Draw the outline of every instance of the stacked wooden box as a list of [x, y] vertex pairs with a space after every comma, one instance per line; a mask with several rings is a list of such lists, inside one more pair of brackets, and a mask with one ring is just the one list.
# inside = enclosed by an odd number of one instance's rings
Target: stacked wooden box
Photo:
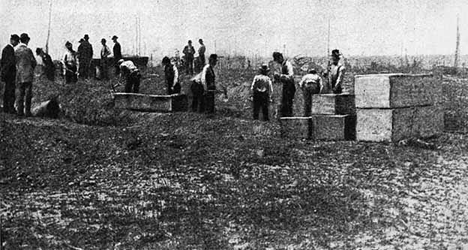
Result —
[[114, 103], [115, 107], [120, 108], [132, 110], [142, 111], [163, 112], [187, 111], [188, 106], [188, 102], [186, 94], [160, 95], [150, 95], [134, 93], [114, 93]]
[[356, 112], [354, 95], [346, 94], [319, 94], [313, 96], [312, 101], [312, 139], [319, 140], [351, 140], [355, 139]]
[[430, 137], [443, 131], [443, 111], [436, 103], [437, 98], [442, 94], [441, 84], [437, 82], [435, 78], [430, 75], [390, 74], [378, 74], [374, 75], [359, 75], [355, 77], [355, 92], [357, 112], [357, 121], [356, 134], [357, 140], [364, 141], [397, 141], [410, 138], [419, 138]]
[[283, 137], [301, 139], [326, 140], [337, 140], [354, 139], [355, 135], [355, 126], [356, 120], [355, 111], [354, 96], [347, 94], [323, 94], [321, 95], [314, 95], [312, 99], [312, 115], [309, 117], [285, 117], [280, 119], [281, 133]]

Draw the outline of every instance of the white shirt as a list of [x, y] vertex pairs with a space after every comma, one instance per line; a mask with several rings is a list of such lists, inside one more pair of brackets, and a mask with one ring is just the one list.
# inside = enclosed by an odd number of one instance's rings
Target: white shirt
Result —
[[206, 78], [206, 74], [209, 69], [210, 65], [211, 64], [206, 64], [203, 69], [201, 75], [201, 82], [205, 90], [207, 90]]
[[312, 83], [318, 83], [320, 87], [320, 90], [322, 90], [323, 86], [322, 82], [322, 78], [317, 74], [306, 74], [306, 76], [305, 74], [299, 84], [299, 85], [302, 89], [303, 85], [303, 84]]
[[268, 90], [269, 95], [271, 96], [273, 92], [273, 88], [271, 79], [268, 76], [264, 75], [256, 75], [253, 80], [251, 87], [251, 91], [265, 92]]
[[174, 65], [172, 65], [174, 73], [173, 87], [174, 86], [177, 84], [179, 76], [179, 73], [177, 67]]
[[289, 60], [284, 60], [282, 64], [282, 68], [285, 65], [287, 69], [287, 71], [288, 71], [286, 75], [292, 77], [294, 76], [294, 72], [292, 64]]
[[126, 68], [131, 72], [132, 72], [137, 69], [137, 68], [133, 62], [129, 60], [125, 61], [120, 64], [120, 69]]

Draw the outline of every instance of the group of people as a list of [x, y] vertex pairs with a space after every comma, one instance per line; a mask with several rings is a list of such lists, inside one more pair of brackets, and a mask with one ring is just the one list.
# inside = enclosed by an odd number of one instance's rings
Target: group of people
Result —
[[[19, 36], [15, 34], [11, 35], [10, 42], [2, 51], [1, 66], [1, 80], [5, 82], [3, 105], [5, 112], [31, 116], [32, 83], [34, 76], [34, 70], [37, 64], [36, 60], [28, 44], [30, 40], [28, 34], [24, 33]], [[202, 39], [199, 39], [200, 47], [198, 51], [199, 59], [202, 69], [200, 73], [191, 79], [192, 103], [192, 112], [215, 113], [215, 94], [218, 93], [215, 82], [216, 78], [214, 69], [218, 61], [218, 54], [211, 54], [205, 66], [205, 53], [206, 49]], [[322, 78], [327, 78], [328, 89], [337, 94], [342, 92], [342, 87], [345, 67], [339, 63], [341, 54], [336, 48], [331, 54], [331, 62], [326, 70], [320, 76], [316, 69], [311, 69], [298, 84], [304, 94], [304, 116], [311, 116], [312, 95], [324, 92], [324, 84]], [[106, 43], [106, 38], [101, 40], [102, 48], [100, 53], [101, 63], [101, 79], [108, 79], [107, 70], [109, 66], [111, 55], [113, 55], [115, 73], [126, 79], [125, 92], [139, 93], [141, 74], [137, 66], [130, 60], [123, 60], [119, 39], [115, 34], [112, 38], [114, 44], [112, 53]], [[65, 45], [66, 51], [63, 57], [63, 74], [67, 83], [75, 83], [79, 77], [88, 78], [93, 57], [93, 48], [89, 41], [87, 33], [79, 42], [78, 51], [73, 51], [73, 45], [67, 41]], [[293, 103], [296, 90], [293, 65], [290, 60], [284, 58], [280, 52], [274, 52], [272, 56], [274, 62], [280, 65], [280, 72], [275, 72], [273, 76], [274, 81], [282, 84], [282, 93], [279, 113], [281, 117], [293, 117]], [[268, 107], [272, 101], [273, 87], [272, 80], [269, 76], [270, 69], [266, 63], [259, 68], [259, 74], [255, 76], [251, 85], [253, 104], [253, 118], [258, 119], [261, 110], [263, 115], [263, 120], [269, 120]], [[177, 65], [171, 62], [169, 56], [162, 59], [168, 95], [180, 93], [181, 87]], [[51, 57], [40, 48], [36, 48], [36, 54], [43, 60], [45, 76], [53, 82], [55, 74], [55, 68]], [[183, 50], [186, 72], [189, 76], [193, 74], [193, 62], [195, 51], [190, 40]], [[15, 101], [17, 108], [16, 112], [14, 107]]]
[[[2, 50], [1, 67], [1, 78], [5, 83], [3, 106], [4, 112], [11, 113], [17, 113], [18, 116], [31, 116], [32, 86], [34, 75], [34, 71], [37, 64], [35, 57], [32, 51], [28, 46], [30, 38], [25, 32], [19, 36], [15, 34], [11, 35], [9, 44]], [[16, 100], [17, 111], [14, 107]], [[15, 90], [17, 90], [17, 94], [15, 97]]]
[[[65, 44], [66, 51], [62, 59], [63, 69], [63, 74], [65, 77], [66, 83], [76, 83], [79, 77], [85, 79], [89, 78], [90, 74], [94, 51], [92, 45], [89, 41], [89, 35], [85, 33], [84, 37], [79, 40], [80, 45], [78, 47], [77, 51], [73, 50], [73, 46], [71, 42], [67, 41]], [[113, 63], [116, 75], [120, 75], [120, 67], [118, 63], [122, 58], [121, 46], [116, 35], [111, 38], [114, 43], [112, 53], [107, 44], [107, 40], [104, 38], [101, 39], [101, 43], [102, 47], [100, 53], [100, 78], [103, 80], [109, 80], [108, 69], [110, 64]], [[111, 55], [113, 56], [111, 61]]]
[[[331, 62], [326, 70], [320, 76], [316, 69], [310, 69], [308, 74], [304, 75], [298, 85], [302, 89], [304, 100], [304, 109], [303, 116], [307, 117], [311, 115], [312, 103], [312, 96], [315, 94], [324, 93], [325, 90], [323, 78], [327, 78], [327, 89], [334, 94], [340, 94], [343, 90], [343, 83], [345, 71], [345, 67], [340, 62], [341, 53], [336, 49], [331, 52]], [[282, 84], [282, 94], [280, 108], [279, 112], [281, 117], [289, 117], [293, 116], [293, 105], [296, 88], [294, 77], [294, 71], [292, 63], [288, 60], [284, 58], [280, 52], [273, 52], [273, 61], [277, 63], [281, 66], [280, 72], [273, 75], [274, 81]], [[263, 120], [269, 120], [268, 108], [269, 104], [272, 100], [273, 87], [272, 82], [268, 75], [269, 70], [268, 65], [264, 64], [259, 70], [259, 75], [255, 76], [251, 86], [251, 90], [253, 99], [253, 119], [258, 119], [260, 110], [262, 110]]]
[[[184, 56], [183, 58], [185, 66], [186, 72], [188, 74], [193, 75], [194, 73], [194, 67], [195, 51], [196, 51], [192, 44], [192, 40], [189, 40], [187, 45], [184, 47], [183, 52]], [[197, 62], [202, 68], [204, 67], [206, 62], [205, 60], [205, 56], [206, 48], [202, 39], [199, 39], [199, 42], [200, 46], [198, 50], [198, 62]]]

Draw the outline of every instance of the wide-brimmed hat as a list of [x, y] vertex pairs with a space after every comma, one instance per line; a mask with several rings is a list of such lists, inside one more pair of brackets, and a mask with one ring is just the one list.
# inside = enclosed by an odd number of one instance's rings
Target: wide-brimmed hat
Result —
[[263, 73], [268, 73], [270, 70], [267, 64], [264, 63], [264, 65], [263, 63], [259, 69], [260, 72]]
[[114, 36], [113, 35], [111, 39], [114, 40], [119, 38], [115, 35]]
[[124, 59], [120, 59], [120, 61], [119, 59], [117, 63], [120, 64], [124, 62]]
[[338, 49], [334, 49], [333, 51], [332, 49], [331, 56], [333, 57], [340, 58], [341, 54], [342, 55]]

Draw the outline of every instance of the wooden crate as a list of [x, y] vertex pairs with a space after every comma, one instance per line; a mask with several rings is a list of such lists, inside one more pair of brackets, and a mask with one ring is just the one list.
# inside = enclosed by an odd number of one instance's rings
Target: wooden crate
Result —
[[309, 117], [283, 117], [279, 119], [280, 123], [281, 136], [285, 138], [302, 139], [310, 139], [312, 132], [312, 119]]
[[355, 106], [355, 99], [354, 95], [346, 94], [319, 94], [317, 95], [313, 95], [312, 100], [312, 114], [328, 114], [335, 115], [333, 114], [345, 115], [349, 114], [354, 115], [356, 111]]
[[132, 93], [114, 93], [114, 103], [115, 107], [133, 110], [142, 111], [165, 112], [183, 111], [187, 111], [188, 105], [187, 97], [185, 94], [163, 95], [151, 95]]
[[312, 115], [312, 133], [311, 138], [315, 140], [355, 140], [356, 116], [352, 115]]
[[394, 109], [357, 109], [356, 139], [360, 141], [380, 141], [395, 142], [403, 139], [416, 138], [423, 138], [433, 136], [442, 132], [444, 123], [442, 109], [436, 106], [427, 106], [423, 107], [404, 108]]
[[355, 76], [355, 86], [356, 108], [397, 108], [421, 106], [433, 105], [435, 102], [438, 96], [442, 94], [441, 84], [431, 75], [392, 74], [375, 74], [371, 75], [359, 75]]

